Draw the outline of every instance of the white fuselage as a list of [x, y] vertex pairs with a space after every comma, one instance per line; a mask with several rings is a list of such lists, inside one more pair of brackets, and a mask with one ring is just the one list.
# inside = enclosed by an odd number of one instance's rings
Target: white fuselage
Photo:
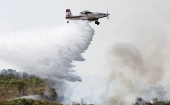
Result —
[[91, 21], [95, 21], [95, 24], [99, 25], [101, 23], [97, 21], [99, 20], [98, 19], [106, 17], [109, 18], [107, 17], [111, 14], [106, 13], [92, 12], [86, 10], [81, 12], [80, 11], [80, 15], [72, 15], [71, 10], [70, 9], [66, 9], [66, 19], [68, 19], [67, 23], [69, 23], [69, 20], [84, 20]]
[[103, 18], [109, 16], [109, 14], [105, 13], [91, 12], [87, 13], [86, 13], [78, 15], [73, 16], [73, 15], [65, 17], [67, 18], [65, 19], [74, 20], [85, 20], [92, 21], [96, 21], [100, 18]]

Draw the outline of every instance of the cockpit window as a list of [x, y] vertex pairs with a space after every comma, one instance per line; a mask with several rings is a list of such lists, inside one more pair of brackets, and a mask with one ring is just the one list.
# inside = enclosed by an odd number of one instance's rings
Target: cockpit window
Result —
[[80, 12], [80, 14], [83, 14], [92, 13], [87, 10]]

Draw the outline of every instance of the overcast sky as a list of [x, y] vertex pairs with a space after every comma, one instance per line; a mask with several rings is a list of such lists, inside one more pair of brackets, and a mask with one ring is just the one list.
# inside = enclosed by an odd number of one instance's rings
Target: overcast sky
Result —
[[[128, 38], [128, 34], [132, 32], [134, 27], [131, 27], [135, 24], [134, 21], [138, 22], [144, 14], [140, 15], [140, 13], [146, 12], [145, 16], [154, 14], [156, 17], [160, 17], [162, 21], [166, 21], [168, 25], [168, 22], [169, 12], [169, 8], [170, 0], [146, 0], [142, 1], [138, 0], [71, 0], [31, 0], [0, 0], [0, 22], [1, 32], [5, 28], [11, 30], [20, 30], [24, 29], [25, 30], [37, 27], [53, 27], [58, 26], [66, 22], [65, 17], [65, 9], [70, 8], [73, 14], [77, 14], [83, 10], [87, 10], [97, 12], [105, 12], [108, 10], [111, 15], [108, 21], [106, 18], [98, 20], [102, 23], [98, 26], [93, 23], [93, 22], [89, 24], [95, 29], [95, 35], [93, 39], [92, 43], [87, 51], [83, 55], [86, 60], [85, 62], [76, 62], [76, 68], [77, 72], [81, 73], [90, 74], [90, 73], [94, 74], [101, 71], [105, 69], [106, 63], [106, 56], [109, 49], [114, 42], [126, 42]], [[164, 13], [162, 17], [159, 16], [161, 12], [165, 12]]]
[[107, 47], [112, 43], [113, 36], [115, 35], [113, 33], [114, 16], [112, 7], [114, 6], [114, 2], [102, 0], [98, 1], [98, 0], [94, 1], [86, 0], [83, 1], [77, 0], [72, 1], [68, 0], [36, 0], [0, 0], [0, 23], [1, 31], [6, 30], [14, 30], [12, 31], [19, 30], [28, 30], [37, 27], [54, 27], [59, 26], [67, 21], [66, 19], [65, 21], [65, 10], [69, 7], [74, 15], [75, 13], [75, 15], [84, 10], [88, 10], [93, 12], [107, 12], [107, 9], [111, 15], [109, 21], [105, 18], [100, 20], [101, 24], [102, 25], [96, 26], [92, 21], [91, 25], [95, 30], [95, 35], [92, 42], [87, 52], [83, 55], [86, 60], [85, 62], [74, 63], [76, 64], [76, 68], [75, 69], [82, 74], [85, 73], [90, 74], [100, 72], [100, 70], [103, 70], [105, 64], [104, 57], [107, 51]]

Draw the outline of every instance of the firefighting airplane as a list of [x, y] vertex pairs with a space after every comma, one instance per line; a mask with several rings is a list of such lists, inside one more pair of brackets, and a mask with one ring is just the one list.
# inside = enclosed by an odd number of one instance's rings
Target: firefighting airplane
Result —
[[109, 19], [109, 15], [111, 15], [107, 13], [109, 12], [105, 13], [91, 12], [86, 10], [81, 12], [80, 11], [80, 15], [73, 16], [70, 9], [66, 9], [66, 19], [68, 19], [67, 23], [69, 23], [69, 20], [86, 20], [92, 22], [90, 21], [95, 21], [95, 24], [99, 25], [101, 23], [97, 20], [101, 18], [107, 17], [107, 19]]

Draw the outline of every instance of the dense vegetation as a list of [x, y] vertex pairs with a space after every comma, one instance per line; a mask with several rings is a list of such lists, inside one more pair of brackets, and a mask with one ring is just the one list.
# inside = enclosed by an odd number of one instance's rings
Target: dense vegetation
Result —
[[23, 99], [17, 99], [9, 101], [0, 101], [0, 105], [61, 105], [63, 104], [55, 103], [57, 102], [47, 101], [42, 101], [30, 99], [26, 99], [22, 98]]
[[[22, 77], [18, 75], [10, 73], [6, 73], [8, 74], [0, 74], [0, 105], [8, 105], [9, 102], [10, 103], [17, 103], [28, 102], [36, 104], [34, 105], [39, 105], [39, 104], [36, 103], [43, 103], [40, 101], [35, 101], [30, 99], [16, 99], [23, 96], [34, 95], [38, 95], [42, 101], [43, 100], [44, 100], [43, 104], [40, 105], [44, 105], [48, 105], [48, 103], [47, 100], [50, 101], [55, 101], [57, 98], [57, 94], [55, 90], [51, 85], [51, 81], [49, 80], [45, 80], [40, 77], [33, 75], [25, 76]], [[12, 105], [32, 105], [34, 104], [9, 104]], [[50, 103], [49, 105], [59, 105], [60, 104], [49, 102]], [[7, 104], [5, 104], [6, 102]], [[9, 101], [10, 100], [12, 101]]]
[[[63, 98], [63, 91], [60, 87], [64, 84], [62, 82], [54, 80], [44, 79], [40, 77], [34, 75], [30, 75], [24, 72], [17, 72], [16, 70], [8, 69], [9, 70], [2, 69], [4, 70], [0, 70], [0, 105], [63, 105], [58, 103], [55, 101], [62, 102]], [[55, 89], [59, 92], [60, 96], [58, 96]], [[80, 105], [82, 104], [76, 103], [74, 104], [76, 105]], [[55, 87], [55, 88], [52, 87], [56, 86]], [[30, 98], [32, 99], [27, 99]], [[94, 104], [89, 104], [92, 105]]]

